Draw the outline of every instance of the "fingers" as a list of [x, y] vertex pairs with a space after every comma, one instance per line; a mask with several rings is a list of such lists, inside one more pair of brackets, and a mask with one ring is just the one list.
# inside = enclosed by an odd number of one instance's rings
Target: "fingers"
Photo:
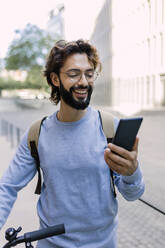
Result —
[[128, 150], [127, 152], [127, 150], [123, 148], [118, 146], [111, 143], [109, 143], [108, 145], [108, 149], [109, 148], [111, 152], [115, 153], [122, 157], [126, 159], [130, 159], [130, 154]]
[[110, 162], [111, 161], [116, 164], [117, 164], [121, 167], [122, 166], [126, 163], [126, 159], [122, 157], [117, 154], [116, 154], [110, 150], [108, 149], [105, 150], [106, 159]]
[[134, 145], [132, 150], [138, 152], [138, 147], [139, 141], [139, 137], [136, 137]]
[[[134, 159], [134, 155], [135, 153], [133, 153], [119, 146], [115, 145], [111, 143], [110, 144], [109, 142], [108, 147], [112, 152], [116, 153], [121, 156], [127, 159]], [[136, 154], [137, 156], [138, 150], [139, 138], [137, 137], [136, 137], [132, 150], [132, 151], [136, 152]]]
[[126, 175], [127, 173], [127, 168], [128, 166], [126, 160], [110, 151], [108, 148], [107, 148], [104, 153], [104, 158], [106, 162], [111, 169], [119, 174]]
[[139, 138], [136, 138], [132, 151], [127, 151], [127, 150], [123, 148], [110, 143], [108, 144], [108, 148], [106, 148], [104, 154], [104, 158], [109, 167], [114, 171], [115, 171], [119, 174], [128, 176], [133, 174], [136, 169], [138, 164], [137, 161], [138, 146]]

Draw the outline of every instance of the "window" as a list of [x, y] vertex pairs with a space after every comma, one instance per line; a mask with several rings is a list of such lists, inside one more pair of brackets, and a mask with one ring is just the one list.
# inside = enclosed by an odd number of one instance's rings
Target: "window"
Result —
[[163, 38], [164, 38], [162, 33], [160, 33], [160, 44], [161, 42], [160, 47], [160, 57], [161, 61], [160, 62], [162, 67], [164, 62], [163, 60], [165, 59], [163, 58], [164, 56], [164, 46], [163, 41], [164, 43]]
[[162, 11], [161, 15], [162, 19], [161, 17], [162, 21], [161, 19], [162, 24], [164, 24], [164, 20], [165, 10], [165, 0], [161, 0], [161, 4], [162, 2], [161, 7], [161, 13]]

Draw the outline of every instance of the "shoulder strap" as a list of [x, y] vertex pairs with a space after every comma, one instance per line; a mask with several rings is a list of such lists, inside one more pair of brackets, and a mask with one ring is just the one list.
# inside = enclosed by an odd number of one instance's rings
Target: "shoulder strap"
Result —
[[114, 121], [114, 116], [111, 114], [101, 110], [97, 111], [99, 112], [99, 115], [101, 123], [104, 133], [107, 138], [107, 142], [109, 143], [111, 142], [113, 137], [114, 137], [115, 132]]
[[[114, 116], [112, 114], [105, 112], [101, 110], [98, 110], [99, 115], [101, 124], [105, 135], [107, 139], [107, 143], [113, 142], [112, 141], [112, 140], [115, 134], [114, 120]], [[115, 188], [114, 179], [113, 171], [110, 169], [111, 182], [112, 184], [114, 196], [116, 199], [116, 192]]]
[[35, 160], [37, 168], [38, 174], [38, 180], [35, 192], [35, 194], [40, 194], [41, 192], [41, 188], [42, 182], [41, 178], [40, 165], [40, 161], [38, 153], [38, 141], [41, 128], [43, 121], [47, 118], [45, 117], [40, 120], [39, 120], [32, 124], [32, 125], [29, 130], [28, 137], [28, 146], [32, 156]]

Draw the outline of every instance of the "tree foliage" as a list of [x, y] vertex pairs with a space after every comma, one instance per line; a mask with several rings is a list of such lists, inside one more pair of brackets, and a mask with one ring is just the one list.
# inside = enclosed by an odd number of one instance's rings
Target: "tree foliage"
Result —
[[37, 68], [34, 68], [30, 71], [29, 72], [25, 82], [26, 86], [26, 87], [31, 88], [43, 89], [47, 89], [48, 87], [48, 83], [47, 85], [46, 80], [43, 75], [42, 70], [38, 70]]
[[23, 30], [16, 30], [16, 35], [8, 49], [7, 55], [5, 59], [5, 68], [8, 70], [27, 70], [28, 74], [25, 82], [18, 82], [11, 79], [7, 82], [13, 82], [9, 84], [3, 80], [0, 81], [1, 89], [8, 88], [36, 88], [38, 89], [43, 88], [47, 88], [46, 82], [42, 74], [43, 67], [45, 63], [46, 57], [50, 49], [55, 43], [56, 39], [53, 39], [51, 35], [44, 30], [41, 29], [35, 25], [27, 24]]
[[9, 70], [23, 70], [30, 71], [34, 69], [38, 69], [40, 70], [43, 66], [45, 62], [46, 55], [47, 55], [49, 50], [52, 46], [54, 42], [54, 41], [50, 35], [45, 31], [36, 26], [31, 24], [27, 24], [25, 28], [22, 30], [17, 30], [16, 32], [16, 36], [9, 47], [8, 51], [7, 56], [5, 59], [6, 65], [6, 69]]

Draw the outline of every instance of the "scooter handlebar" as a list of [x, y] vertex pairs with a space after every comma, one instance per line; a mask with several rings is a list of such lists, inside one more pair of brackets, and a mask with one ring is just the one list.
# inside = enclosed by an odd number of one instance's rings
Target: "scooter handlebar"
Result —
[[59, 235], [65, 233], [65, 229], [64, 224], [58, 224], [60, 225], [51, 226], [47, 228], [42, 229], [37, 231], [29, 232], [24, 234], [24, 238], [25, 242], [31, 242], [35, 241], [56, 235]]
[[3, 248], [8, 248], [18, 245], [16, 244], [31, 242], [36, 241], [47, 238], [52, 236], [59, 235], [65, 233], [65, 229], [64, 224], [58, 224], [60, 225], [50, 226], [50, 227], [35, 231], [26, 233], [22, 236], [19, 237], [14, 240], [7, 243]]

